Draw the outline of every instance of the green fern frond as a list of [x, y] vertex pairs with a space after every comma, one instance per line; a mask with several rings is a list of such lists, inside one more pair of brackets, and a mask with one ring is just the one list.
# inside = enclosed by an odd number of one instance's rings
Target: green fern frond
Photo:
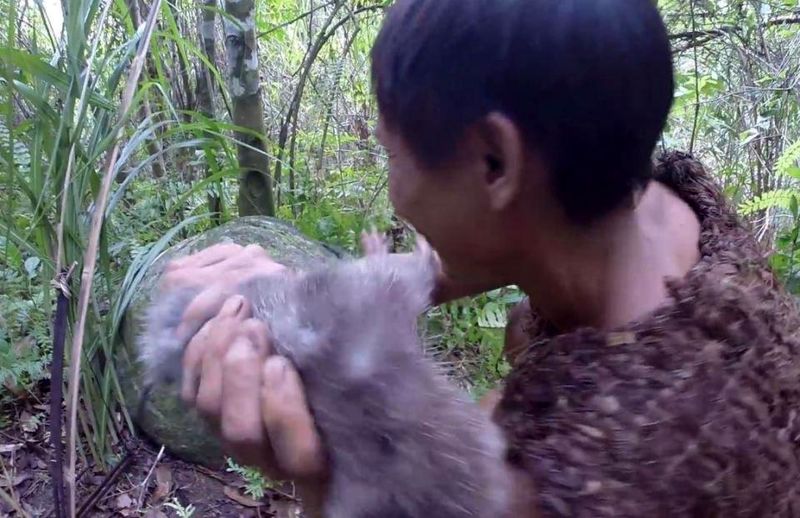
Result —
[[743, 203], [739, 206], [740, 213], [746, 216], [754, 213], [773, 208], [779, 208], [789, 210], [791, 205], [791, 201], [793, 197], [800, 197], [800, 192], [796, 189], [787, 188], [789, 189], [778, 189], [766, 192], [761, 195], [754, 198]]
[[800, 161], [800, 140], [798, 140], [790, 145], [778, 159], [776, 162], [775, 170], [779, 175], [799, 177], [800, 173], [800, 167], [797, 166]]
[[232, 459], [228, 457], [226, 471], [239, 475], [245, 483], [244, 491], [249, 496], [257, 500], [263, 498], [266, 489], [271, 488], [271, 484], [260, 471], [254, 468], [239, 465]]
[[31, 157], [27, 146], [18, 140], [12, 140], [12, 136], [10, 131], [2, 121], [0, 121], [0, 154], [9, 153], [8, 165], [14, 165], [20, 173], [25, 174], [29, 172]]

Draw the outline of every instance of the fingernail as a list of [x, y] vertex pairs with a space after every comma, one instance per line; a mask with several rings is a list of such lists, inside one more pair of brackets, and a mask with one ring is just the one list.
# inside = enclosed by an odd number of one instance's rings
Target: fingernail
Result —
[[244, 305], [245, 299], [240, 295], [236, 295], [227, 299], [220, 313], [226, 315], [235, 315], [239, 313], [242, 309]]

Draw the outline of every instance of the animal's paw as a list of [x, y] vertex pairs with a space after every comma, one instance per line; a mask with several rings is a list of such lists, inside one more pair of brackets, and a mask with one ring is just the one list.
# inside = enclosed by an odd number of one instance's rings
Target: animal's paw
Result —
[[373, 227], [370, 232], [363, 231], [361, 235], [361, 242], [363, 253], [367, 256], [388, 254], [389, 250], [388, 243], [385, 236], [380, 233]]

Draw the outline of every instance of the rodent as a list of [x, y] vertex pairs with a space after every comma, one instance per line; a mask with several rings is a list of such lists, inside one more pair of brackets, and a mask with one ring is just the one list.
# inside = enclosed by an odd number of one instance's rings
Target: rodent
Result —
[[[330, 487], [323, 514], [329, 518], [485, 518], [505, 516], [511, 486], [504, 466], [505, 446], [501, 432], [484, 411], [452, 383], [425, 352], [416, 328], [417, 318], [429, 308], [437, 265], [433, 252], [421, 237], [413, 254], [389, 254], [382, 239], [374, 233], [364, 240], [365, 257], [337, 261], [307, 272], [274, 275], [245, 281], [237, 291], [251, 302], [254, 316], [268, 323], [274, 350], [290, 360], [301, 375], [311, 411], [329, 457]], [[144, 330], [139, 343], [147, 386], [179, 381], [184, 346], [175, 332], [185, 308], [199, 290], [180, 289], [157, 295], [146, 313]]]

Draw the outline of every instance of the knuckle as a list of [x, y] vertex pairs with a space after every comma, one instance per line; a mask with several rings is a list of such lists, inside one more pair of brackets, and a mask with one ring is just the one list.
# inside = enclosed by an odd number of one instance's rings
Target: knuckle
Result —
[[239, 448], [248, 449], [256, 448], [264, 444], [264, 435], [261, 429], [257, 426], [244, 426], [239, 423], [232, 423], [229, 421], [224, 421], [222, 425], [222, 433], [226, 442]]
[[237, 243], [231, 242], [224, 242], [222, 243], [218, 243], [211, 246], [206, 249], [207, 251], [222, 252], [234, 252], [242, 249], [243, 247]]
[[[237, 371], [243, 371], [245, 367], [250, 367], [254, 359], [254, 355], [249, 352], [250, 346], [248, 342], [248, 347], [232, 347], [226, 348], [226, 353], [222, 359], [223, 366], [226, 370]], [[240, 372], [241, 376], [239, 379], [241, 379], [245, 376], [244, 372]]]
[[244, 247], [244, 252], [248, 254], [255, 255], [262, 255], [266, 254], [266, 250], [259, 245], [255, 244], [250, 244]]
[[257, 337], [261, 339], [265, 338], [268, 332], [267, 324], [255, 318], [248, 318], [242, 325], [242, 331], [246, 334]]

